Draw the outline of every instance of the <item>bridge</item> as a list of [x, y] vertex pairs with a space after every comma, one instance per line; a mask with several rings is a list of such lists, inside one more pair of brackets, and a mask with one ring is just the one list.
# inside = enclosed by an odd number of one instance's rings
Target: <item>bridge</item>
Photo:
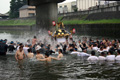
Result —
[[40, 28], [44, 29], [43, 28], [48, 30], [51, 29], [52, 25], [52, 21], [53, 21], [57, 22], [58, 18], [57, 15], [58, 17], [57, 3], [65, 1], [66, 0], [28, 0], [28, 5], [35, 6], [36, 6], [36, 30], [39, 30]]

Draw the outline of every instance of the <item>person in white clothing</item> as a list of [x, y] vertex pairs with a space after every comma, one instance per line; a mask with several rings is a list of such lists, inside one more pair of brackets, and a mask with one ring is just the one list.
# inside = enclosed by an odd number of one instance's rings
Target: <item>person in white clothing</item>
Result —
[[109, 50], [107, 57], [106, 55], [106, 60], [109, 61], [115, 61], [115, 55], [113, 55], [113, 51], [111, 50]]
[[28, 50], [29, 48], [27, 44], [26, 43], [24, 48], [23, 46], [24, 53], [27, 55], [28, 54]]
[[108, 50], [106, 46], [104, 45], [103, 53], [104, 52], [108, 52]]
[[98, 61], [99, 60], [97, 56], [95, 56], [95, 51], [92, 51], [91, 54], [90, 58], [89, 56], [87, 60], [90, 61]]
[[120, 61], [120, 50], [117, 50], [117, 54], [118, 54], [115, 59], [115, 60]]
[[81, 52], [75, 51], [74, 51], [69, 54], [79, 54]]
[[102, 51], [101, 56], [98, 57], [100, 61], [102, 61], [106, 60], [105, 53], [103, 52]]
[[97, 44], [94, 44], [93, 46], [93, 50], [98, 51], [98, 49]]
[[23, 46], [22, 42], [21, 44], [20, 42], [17, 47], [17, 50], [19, 50], [19, 47]]
[[77, 51], [77, 49], [73, 49], [75, 50], [70, 53], [71, 54], [77, 54], [77, 56], [80, 52]]
[[86, 49], [84, 49], [83, 52], [79, 53], [78, 56], [83, 56], [81, 57], [85, 56], [89, 56], [87, 57], [91, 56], [88, 54]]
[[36, 51], [41, 49], [40, 43], [38, 43], [36, 47], [35, 46]]
[[103, 47], [99, 47], [101, 48], [97, 51], [100, 53], [104, 52], [103, 51]]

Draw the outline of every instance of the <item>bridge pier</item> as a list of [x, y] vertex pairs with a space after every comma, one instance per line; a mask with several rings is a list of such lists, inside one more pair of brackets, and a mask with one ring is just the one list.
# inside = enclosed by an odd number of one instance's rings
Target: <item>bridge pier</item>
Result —
[[53, 21], [57, 22], [58, 20], [58, 16], [57, 18], [58, 12], [57, 3], [64, 1], [65, 0], [28, 0], [28, 5], [35, 6], [36, 6], [36, 30], [39, 30], [40, 28], [49, 30], [52, 29], [52, 21]]
[[58, 13], [57, 9], [58, 11], [57, 7], [57, 3], [47, 3], [49, 4], [45, 4], [37, 6], [36, 7], [36, 22], [37, 30], [40, 28], [50, 29], [52, 26], [52, 21], [56, 21], [57, 23], [57, 17], [58, 19], [57, 15], [58, 15], [57, 11]]

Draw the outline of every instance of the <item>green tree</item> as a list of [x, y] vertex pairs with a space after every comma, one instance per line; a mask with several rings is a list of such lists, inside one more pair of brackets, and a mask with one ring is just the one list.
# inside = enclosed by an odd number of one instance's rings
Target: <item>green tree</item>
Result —
[[12, 18], [18, 18], [19, 16], [19, 8], [22, 7], [22, 6], [27, 4], [27, 0], [11, 0], [10, 5], [10, 15], [9, 13], [11, 19]]

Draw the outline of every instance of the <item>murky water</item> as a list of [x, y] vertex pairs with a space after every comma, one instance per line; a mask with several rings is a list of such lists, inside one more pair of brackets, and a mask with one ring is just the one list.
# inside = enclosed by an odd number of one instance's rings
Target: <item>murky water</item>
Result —
[[[90, 64], [86, 59], [79, 57], [77, 57], [69, 55], [65, 55], [64, 59], [60, 61], [53, 61], [50, 63], [41, 62], [34, 60], [30, 60], [26, 59], [24, 60], [22, 65], [20, 67], [19, 65], [15, 59], [14, 57], [14, 53], [10, 53], [12, 54], [8, 54], [5, 56], [0, 56], [0, 80], [119, 80], [120, 78], [120, 64], [118, 63], [102, 62], [98, 62], [94, 64]], [[8, 41], [17, 41], [24, 42], [28, 39], [32, 39], [33, 35], [31, 35], [27, 33], [23, 35], [13, 35], [6, 33], [1, 33], [0, 36], [1, 39], [8, 39]], [[44, 37], [42, 36], [39, 37], [40, 40], [46, 37], [46, 34]], [[75, 37], [76, 39], [77, 41], [77, 37]]]
[[91, 80], [119, 80], [120, 76], [120, 65], [118, 64], [105, 62], [99, 62], [95, 64], [91, 64], [79, 57], [75, 58], [73, 58], [69, 55], [65, 56], [66, 59], [65, 59], [61, 61], [52, 61], [51, 63], [47, 63], [36, 61], [30, 61], [26, 59], [23, 64], [21, 68], [19, 68], [19, 66], [17, 62], [15, 60], [14, 55], [6, 55], [8, 56], [4, 56], [0, 57], [0, 80], [82, 80], [86, 79]]

